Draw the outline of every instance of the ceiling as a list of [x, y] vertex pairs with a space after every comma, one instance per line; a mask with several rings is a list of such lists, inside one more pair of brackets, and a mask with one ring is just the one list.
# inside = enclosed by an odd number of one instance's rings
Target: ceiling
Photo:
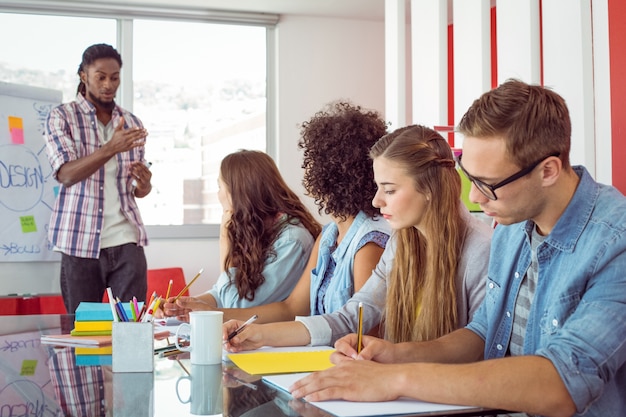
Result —
[[[139, 4], [153, 6], [170, 6], [209, 9], [280, 14], [292, 14], [344, 18], [353, 18], [367, 20], [383, 21], [385, 0], [129, 0], [125, 1], [117, 0], [111, 0], [107, 3]], [[94, 0], [87, 0], [94, 3], [102, 1]], [[406, 0], [408, 6], [411, 0]]]

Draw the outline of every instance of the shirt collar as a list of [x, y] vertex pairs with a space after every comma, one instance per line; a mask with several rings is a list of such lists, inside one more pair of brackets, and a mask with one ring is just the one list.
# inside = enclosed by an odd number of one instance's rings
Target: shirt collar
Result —
[[[581, 178], [574, 195], [563, 213], [548, 236], [545, 242], [561, 250], [572, 252], [585, 227], [588, 222], [596, 204], [600, 189], [599, 185], [595, 182], [584, 166], [574, 166], [573, 168], [576, 174]], [[526, 232], [529, 236], [535, 226], [534, 221], [527, 221], [525, 225]]]

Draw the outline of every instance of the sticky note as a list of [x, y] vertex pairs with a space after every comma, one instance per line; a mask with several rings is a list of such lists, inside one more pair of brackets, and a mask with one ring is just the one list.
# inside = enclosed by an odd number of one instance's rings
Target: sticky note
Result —
[[13, 116], [9, 116], [8, 119], [9, 130], [12, 144], [24, 144], [24, 139], [23, 122], [22, 118]]
[[37, 231], [37, 229], [34, 216], [30, 215], [32, 216], [21, 216], [20, 219], [23, 234], [24, 233], [38, 232]]
[[23, 376], [31, 376], [35, 375], [35, 371], [37, 366], [37, 360], [23, 360], [20, 375]]

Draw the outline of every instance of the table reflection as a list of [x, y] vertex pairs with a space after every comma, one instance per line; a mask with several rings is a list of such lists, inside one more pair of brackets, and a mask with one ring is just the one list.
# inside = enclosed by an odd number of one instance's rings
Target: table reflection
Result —
[[292, 398], [286, 393], [264, 383], [260, 377], [247, 374], [230, 362], [219, 365], [191, 365], [188, 353], [164, 358], [155, 357], [154, 372], [112, 372], [112, 366], [77, 366], [74, 348], [40, 344], [41, 334], [69, 333], [74, 325], [74, 317], [70, 315], [0, 316], [0, 416], [59, 417], [63, 416], [76, 417], [112, 416], [119, 417], [163, 417], [203, 415], [244, 416], [287, 416], [330, 417], [327, 413]]

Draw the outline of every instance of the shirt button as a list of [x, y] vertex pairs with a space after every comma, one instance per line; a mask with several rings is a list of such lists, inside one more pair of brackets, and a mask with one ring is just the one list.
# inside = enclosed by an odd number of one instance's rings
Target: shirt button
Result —
[[503, 348], [504, 347], [500, 344], [497, 344], [496, 347], [500, 352]]
[[489, 288], [492, 289], [494, 288], [494, 284], [493, 283], [489, 283]]
[[557, 319], [553, 319], [552, 321], [552, 325], [556, 327], [556, 325], [557, 327], [559, 323]]
[[511, 316], [511, 314], [508, 310], [506, 313], [506, 316], [510, 318]]
[[520, 276], [519, 272], [515, 272], [514, 276], [516, 277], [514, 278], [519, 278]]

